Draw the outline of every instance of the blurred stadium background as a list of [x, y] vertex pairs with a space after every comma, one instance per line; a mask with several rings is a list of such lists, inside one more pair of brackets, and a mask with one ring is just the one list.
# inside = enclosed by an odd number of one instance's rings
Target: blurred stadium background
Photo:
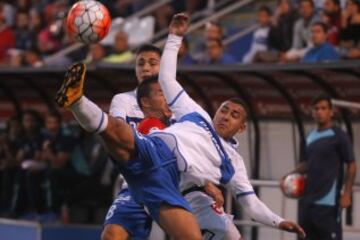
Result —
[[[257, 189], [260, 198], [274, 211], [287, 218], [297, 219], [297, 201], [283, 197], [278, 187], [278, 180], [299, 162], [307, 131], [314, 126], [310, 113], [310, 104], [313, 97], [321, 93], [326, 93], [336, 100], [352, 102], [351, 107], [337, 107], [335, 121], [344, 128], [352, 138], [356, 158], [360, 157], [360, 108], [360, 67], [360, 37], [352, 36], [350, 46], [345, 26], [338, 25], [338, 43], [332, 43], [339, 55], [339, 60], [325, 60], [310, 64], [298, 59], [283, 58], [283, 53], [293, 49], [291, 45], [278, 49], [269, 46], [265, 49], [277, 53], [275, 58], [258, 60], [254, 59], [247, 64], [243, 61], [253, 41], [253, 34], [259, 27], [256, 13], [260, 6], [267, 5], [277, 18], [277, 0], [177, 0], [173, 1], [109, 0], [100, 1], [109, 8], [113, 18], [112, 32], [102, 43], [86, 46], [71, 42], [64, 33], [63, 22], [67, 9], [76, 1], [58, 0], [20, 0], [16, 1], [0, 1], [0, 130], [2, 134], [0, 150], [1, 198], [0, 240], [59, 239], [99, 239], [103, 219], [112, 200], [115, 180], [117, 173], [108, 159], [99, 139], [80, 130], [69, 113], [56, 108], [52, 100], [67, 66], [72, 62], [83, 60], [88, 63], [88, 78], [85, 93], [107, 112], [113, 94], [134, 89], [137, 83], [134, 76], [133, 57], [137, 47], [144, 43], [153, 43], [161, 47], [166, 36], [166, 28], [173, 12], [185, 11], [191, 14], [191, 26], [187, 38], [189, 55], [180, 60], [178, 78], [188, 91], [211, 115], [223, 100], [237, 96], [246, 102], [249, 112], [248, 131], [239, 137], [240, 143], [239, 150], [245, 160], [249, 175]], [[70, 184], [65, 184], [56, 189], [50, 180], [57, 169], [51, 169], [42, 175], [34, 177], [23, 169], [16, 159], [21, 149], [17, 144], [23, 137], [21, 117], [27, 114], [33, 116], [39, 137], [48, 134], [51, 130], [43, 121], [49, 117], [49, 112], [62, 115], [61, 127], [69, 146], [64, 147], [70, 155], [65, 164], [71, 171]], [[255, 224], [242, 214], [241, 209], [232, 203], [231, 197], [227, 196], [226, 211], [232, 213], [246, 240], [297, 239], [292, 235]], [[344, 213], [344, 240], [360, 239], [360, 174], [357, 175], [353, 206]], [[225, 54], [229, 56], [230, 62], [211, 59], [208, 42], [212, 33], [220, 37]], [[301, 18], [298, 5], [300, 1], [289, 1], [292, 7], [287, 14], [297, 15]], [[41, 205], [36, 211], [28, 208], [35, 197], [28, 194], [37, 196]], [[324, 1], [316, 0], [316, 11], [320, 17]], [[154, 233], [152, 239], [166, 239], [161, 233]], [[340, 11], [349, 11], [344, 0]], [[7, 42], [3, 36], [4, 31], [11, 38]], [[29, 188], [29, 181], [39, 189]], [[284, 38], [292, 35], [287, 32]]]

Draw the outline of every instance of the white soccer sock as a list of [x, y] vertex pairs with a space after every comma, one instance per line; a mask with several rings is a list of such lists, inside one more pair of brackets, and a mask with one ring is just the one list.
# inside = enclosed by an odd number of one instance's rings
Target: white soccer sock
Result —
[[84, 96], [82, 96], [77, 102], [73, 104], [70, 108], [74, 116], [80, 125], [87, 131], [96, 133], [100, 133], [105, 130], [108, 124], [108, 115], [101, 110], [98, 106]]

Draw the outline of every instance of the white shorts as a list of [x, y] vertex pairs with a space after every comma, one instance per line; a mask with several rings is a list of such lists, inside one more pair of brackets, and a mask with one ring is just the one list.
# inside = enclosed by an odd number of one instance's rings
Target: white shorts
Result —
[[238, 240], [242, 238], [239, 232], [233, 222], [233, 216], [228, 214], [224, 212], [223, 208], [220, 209], [215, 207], [213, 199], [204, 193], [199, 191], [195, 191], [185, 195], [185, 199], [189, 202], [197, 219], [201, 229], [203, 236], [203, 240]]

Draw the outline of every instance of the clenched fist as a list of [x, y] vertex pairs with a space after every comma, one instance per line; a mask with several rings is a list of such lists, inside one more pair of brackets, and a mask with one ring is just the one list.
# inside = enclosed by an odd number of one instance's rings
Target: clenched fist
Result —
[[175, 14], [173, 17], [169, 27], [169, 32], [170, 34], [174, 34], [182, 37], [183, 36], [184, 36], [188, 28], [189, 24], [189, 16], [184, 13], [178, 13], [180, 14]]

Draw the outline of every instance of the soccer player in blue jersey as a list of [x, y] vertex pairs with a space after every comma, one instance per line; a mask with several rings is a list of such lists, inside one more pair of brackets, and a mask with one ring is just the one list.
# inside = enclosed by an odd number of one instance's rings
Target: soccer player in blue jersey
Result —
[[[304, 161], [299, 164], [293, 172], [297, 172], [302, 174], [306, 174], [307, 178], [304, 195], [300, 200], [299, 211], [299, 222], [304, 228], [307, 234], [307, 240], [342, 240], [341, 209], [348, 208], [351, 204], [352, 189], [356, 173], [356, 166], [351, 142], [348, 135], [340, 128], [333, 125], [332, 119], [333, 115], [333, 108], [330, 97], [324, 95], [320, 95], [313, 100], [312, 111], [317, 127], [308, 134], [306, 141], [307, 147]], [[344, 172], [344, 166], [346, 171]]]

